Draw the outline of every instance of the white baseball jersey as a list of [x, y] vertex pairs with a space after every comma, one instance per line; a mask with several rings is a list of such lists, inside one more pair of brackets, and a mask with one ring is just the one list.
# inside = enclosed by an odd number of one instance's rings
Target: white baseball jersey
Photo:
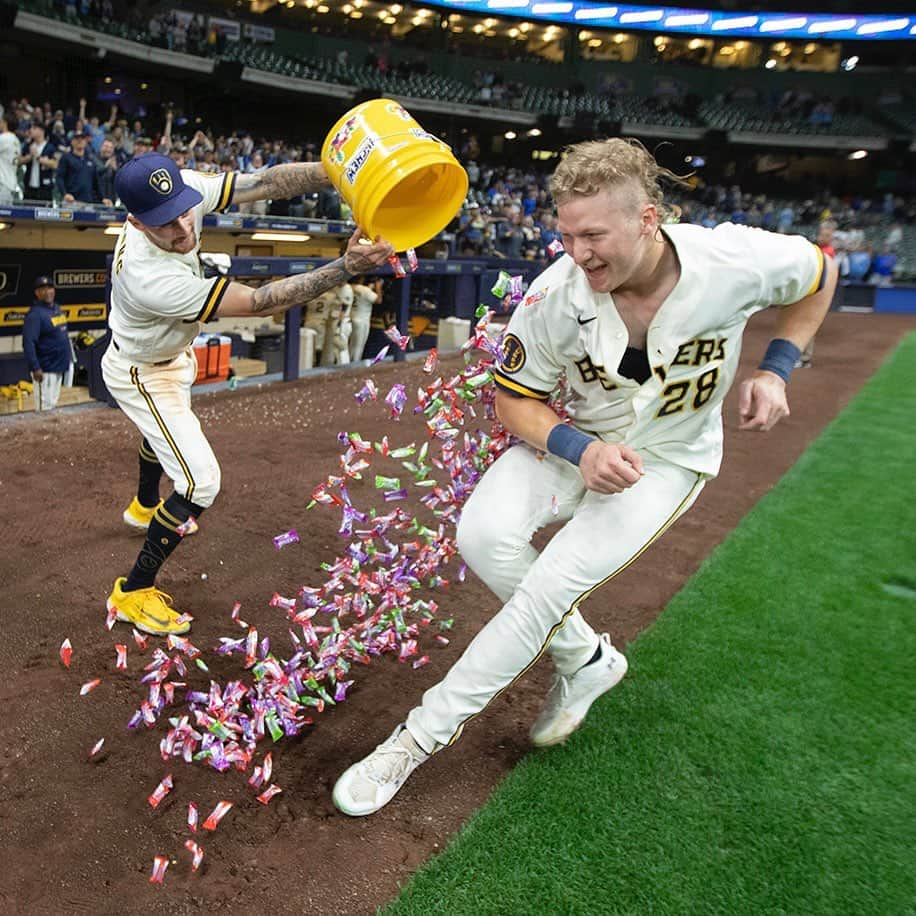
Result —
[[19, 157], [21, 150], [21, 146], [15, 134], [9, 131], [4, 131], [0, 136], [0, 201], [8, 202], [13, 194], [19, 189], [18, 178]]
[[185, 183], [203, 194], [203, 201], [192, 209], [198, 246], [187, 254], [167, 252], [156, 246], [140, 231], [125, 221], [114, 254], [109, 322], [119, 354], [134, 363], [155, 364], [173, 359], [188, 348], [200, 330], [200, 324], [213, 316], [230, 281], [225, 277], [205, 279], [199, 257], [200, 239], [203, 217], [207, 213], [225, 208], [232, 199], [236, 174], [211, 175], [182, 169], [181, 175]]
[[361, 284], [356, 284], [352, 286], [354, 295], [353, 310], [353, 319], [369, 321], [371, 319], [373, 307], [378, 300], [378, 296], [376, 292], [368, 286]]
[[510, 320], [503, 346], [504, 363], [496, 373], [496, 385], [511, 393], [546, 401], [564, 372], [574, 395], [570, 410], [574, 425], [607, 441], [620, 442], [711, 478], [718, 472], [722, 455], [721, 404], [736, 375], [743, 329], [752, 314], [769, 306], [790, 304], [817, 290], [822, 282], [824, 258], [819, 248], [800, 236], [787, 236], [727, 223], [711, 229], [690, 225], [671, 225], [664, 229], [679, 255], [681, 276], [648, 328], [646, 353], [652, 375], [642, 383], [619, 374], [629, 335], [610, 294], [593, 292], [584, 274], [569, 256], [558, 260], [534, 281]]

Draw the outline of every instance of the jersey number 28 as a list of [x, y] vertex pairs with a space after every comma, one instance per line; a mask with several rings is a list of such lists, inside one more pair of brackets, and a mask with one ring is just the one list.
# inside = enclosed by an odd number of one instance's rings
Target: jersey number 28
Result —
[[719, 367], [713, 367], [693, 380], [673, 382], [665, 387], [662, 393], [663, 402], [656, 414], [656, 418], [667, 416], [681, 412], [685, 407], [692, 388], [696, 387], [691, 401], [693, 409], [698, 409], [707, 403], [713, 395], [719, 379]]

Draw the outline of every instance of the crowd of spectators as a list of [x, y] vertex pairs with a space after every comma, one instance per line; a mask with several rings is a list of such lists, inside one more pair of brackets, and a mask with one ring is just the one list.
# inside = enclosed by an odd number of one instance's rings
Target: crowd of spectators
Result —
[[[204, 131], [168, 111], [158, 130], [138, 120], [125, 119], [113, 105], [106, 120], [87, 111], [87, 99], [64, 109], [19, 98], [0, 111], [0, 156], [11, 156], [8, 170], [0, 167], [0, 202], [22, 200], [69, 205], [118, 205], [113, 185], [116, 172], [130, 158], [153, 150], [172, 157], [179, 166], [214, 173], [225, 171], [256, 172], [279, 163], [317, 160], [319, 141], [295, 144], [279, 139], [256, 138], [242, 129], [229, 136]], [[679, 209], [679, 220], [710, 227], [726, 221], [787, 233], [801, 231], [813, 236], [818, 225], [829, 223], [835, 230], [835, 242], [842, 269], [856, 279], [871, 276], [890, 277], [903, 239], [903, 225], [916, 225], [916, 197], [905, 198], [892, 194], [838, 197], [825, 192], [805, 200], [782, 199], [743, 191], [739, 185], [709, 184], [695, 178], [694, 188], [675, 188], [670, 196]], [[477, 137], [471, 132], [458, 151], [468, 173], [470, 189], [464, 206], [449, 228], [452, 241], [448, 248], [440, 246], [439, 256], [465, 256], [542, 260], [550, 243], [560, 237], [548, 189], [549, 170], [485, 163]], [[239, 207], [242, 212], [339, 220], [350, 219], [349, 209], [333, 188], [291, 201], [260, 202]], [[848, 260], [854, 252], [868, 252], [868, 269], [862, 273], [863, 256]]]
[[[17, 161], [5, 172], [0, 168], [0, 202], [30, 201], [68, 206], [117, 205], [113, 180], [118, 169], [131, 158], [153, 151], [172, 157], [180, 167], [215, 173], [226, 171], [254, 172], [281, 163], [317, 160], [318, 143], [293, 144], [280, 139], [257, 138], [242, 130], [228, 136], [209, 133], [169, 111], [159, 126], [121, 116], [116, 106], [110, 108], [107, 121], [87, 113], [87, 99], [81, 99], [78, 105], [56, 110], [49, 102], [34, 105], [27, 99], [19, 99], [0, 109], [7, 133], [14, 137]], [[349, 210], [336, 194], [323, 193], [290, 201], [258, 202], [240, 207], [244, 212], [337, 219], [350, 217]]]
[[201, 14], [180, 13], [174, 9], [151, 17], [147, 24], [147, 32], [152, 43], [157, 46], [181, 53], [189, 53], [197, 55], [220, 56], [225, 49], [227, 40], [225, 32], [216, 24], [210, 21]]

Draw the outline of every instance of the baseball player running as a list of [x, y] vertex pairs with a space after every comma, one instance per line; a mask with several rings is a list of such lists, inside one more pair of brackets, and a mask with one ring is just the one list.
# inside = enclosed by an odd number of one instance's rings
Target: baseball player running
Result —
[[[558, 674], [530, 734], [536, 747], [562, 742], [578, 727], [593, 702], [620, 681], [627, 669], [627, 658], [583, 619], [578, 604], [636, 560], [693, 504], [704, 484], [718, 472], [722, 454], [721, 404], [735, 377], [744, 325], [752, 314], [772, 304], [782, 305], [777, 332], [757, 370], [740, 385], [740, 429], [766, 431], [789, 412], [785, 388], [798, 355], [824, 319], [836, 284], [836, 267], [807, 239], [725, 224], [712, 230], [690, 225], [662, 225], [665, 211], [659, 178], [673, 178], [637, 142], [614, 139], [574, 145], [551, 179], [566, 253], [535, 280], [510, 320], [497, 379], [497, 416], [523, 442], [507, 450], [484, 475], [465, 507], [457, 534], [461, 555], [504, 604], [441, 681], [373, 753], [344, 772], [334, 787], [334, 804], [348, 815], [368, 815], [388, 803], [415, 768], [433, 753], [453, 743], [469, 720], [549, 652]], [[562, 422], [546, 402], [564, 372], [573, 391], [573, 423]], [[566, 522], [540, 554], [530, 544], [533, 533], [556, 518]]]
[[[202, 512], [213, 503], [220, 486], [220, 467], [190, 405], [190, 390], [198, 371], [191, 344], [202, 322], [225, 316], [273, 315], [303, 303], [359, 274], [385, 263], [394, 250], [383, 239], [365, 240], [357, 228], [342, 257], [315, 271], [278, 280], [255, 289], [224, 278], [204, 279], [198, 255], [203, 215], [233, 203], [298, 196], [330, 183], [320, 163], [282, 164], [251, 175], [227, 173], [212, 176], [180, 169], [170, 158], [154, 153], [132, 159], [116, 174], [116, 192], [129, 212], [117, 243], [113, 260], [110, 313], [111, 341], [102, 361], [103, 376], [111, 394], [142, 434], [138, 491], [122, 517], [129, 526], [145, 531], [145, 541], [129, 575], [116, 579], [107, 608], [143, 632], [159, 635], [186, 633], [190, 626], [154, 582], [161, 567]], [[162, 502], [158, 495], [163, 470], [174, 484], [174, 491]]]

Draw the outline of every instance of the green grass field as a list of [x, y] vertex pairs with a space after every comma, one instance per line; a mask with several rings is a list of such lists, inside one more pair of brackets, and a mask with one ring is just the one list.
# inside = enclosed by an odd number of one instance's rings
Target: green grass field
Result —
[[[914, 684], [916, 679], [916, 334], [911, 334], [865, 389], [676, 596], [656, 624], [629, 647], [630, 675], [596, 705], [581, 730], [563, 747], [531, 753], [445, 851], [420, 871], [386, 912], [390, 916], [442, 914], [900, 914], [916, 912], [916, 761]], [[651, 576], [651, 555], [643, 568]]]

